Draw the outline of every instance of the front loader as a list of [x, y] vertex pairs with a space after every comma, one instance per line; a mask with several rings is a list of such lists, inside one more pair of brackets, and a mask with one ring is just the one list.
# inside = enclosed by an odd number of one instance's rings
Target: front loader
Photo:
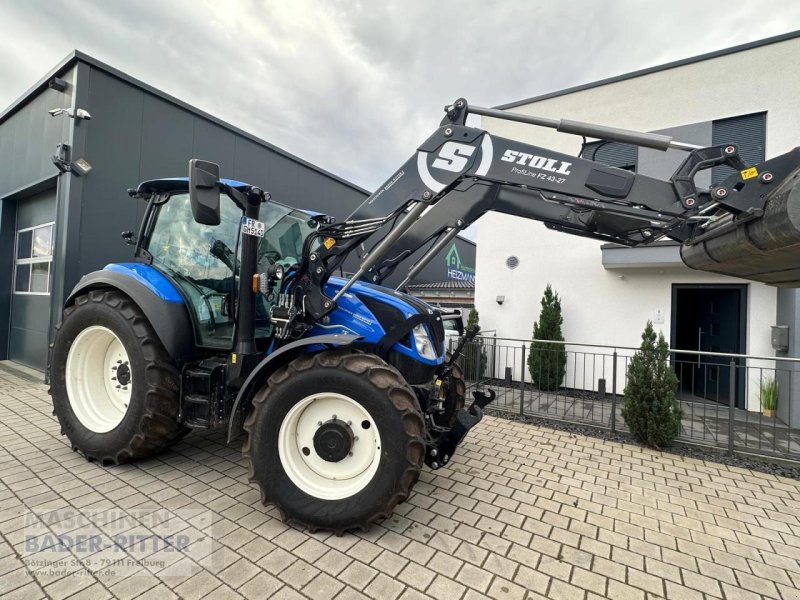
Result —
[[[796, 149], [757, 165], [744, 165], [734, 144], [698, 148], [661, 135], [471, 107], [461, 98], [448, 107], [442, 123], [407, 162], [344, 221], [270, 201], [269, 193], [246, 183], [221, 178], [216, 164], [193, 159], [188, 178], [149, 180], [128, 192], [147, 206], [138, 233], [122, 235], [134, 248], [134, 262], [109, 265], [82, 278], [68, 299], [51, 347], [49, 367], [55, 413], [73, 448], [107, 465], [153, 455], [193, 429], [226, 428], [229, 442], [243, 432], [251, 479], [259, 485], [264, 503], [273, 503], [287, 520], [340, 533], [383, 519], [408, 496], [424, 464], [435, 470], [445, 466], [495, 394], [476, 390], [468, 407], [459, 356], [463, 343], [449, 356], [440, 312], [401, 289], [463, 229], [490, 210], [542, 221], [553, 230], [634, 246], [668, 238], [679, 241], [687, 266], [785, 286], [800, 286], [800, 151]], [[687, 155], [668, 182], [500, 137], [465, 124], [469, 113], [555, 128], [562, 132], [665, 150], [682, 149]], [[733, 166], [734, 174], [708, 190], [694, 184], [697, 172], [719, 165]], [[380, 284], [414, 255], [414, 260], [397, 291]], [[347, 257], [358, 257], [358, 268], [351, 278], [336, 277]]]

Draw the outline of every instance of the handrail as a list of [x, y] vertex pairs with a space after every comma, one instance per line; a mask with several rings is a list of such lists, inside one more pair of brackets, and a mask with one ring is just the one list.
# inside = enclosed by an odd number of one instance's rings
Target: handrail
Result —
[[[800, 358], [788, 357], [766, 356], [731, 353], [726, 353], [706, 351], [689, 350], [670, 348], [669, 350], [670, 354], [685, 354], [699, 356], [724, 357], [727, 358], [761, 360], [774, 361], [790, 363], [800, 363]], [[588, 343], [581, 343], [565, 341], [534, 339], [508, 338], [497, 337], [477, 336], [476, 339], [525, 343], [529, 344], [533, 342], [544, 342], [552, 344], [561, 344], [567, 346], [577, 346], [608, 349], [613, 351], [620, 350], [631, 350], [636, 351], [640, 349], [639, 347], [634, 347], [615, 345]]]

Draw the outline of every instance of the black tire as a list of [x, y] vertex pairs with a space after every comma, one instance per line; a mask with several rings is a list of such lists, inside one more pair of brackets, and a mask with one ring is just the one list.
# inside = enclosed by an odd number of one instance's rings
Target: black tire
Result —
[[[244, 425], [247, 435], [243, 451], [249, 462], [250, 480], [259, 483], [263, 504], [272, 503], [277, 507], [284, 520], [298, 523], [313, 531], [320, 529], [331, 530], [338, 535], [353, 529], [365, 530], [372, 523], [389, 517], [397, 504], [407, 499], [419, 476], [425, 455], [424, 424], [416, 396], [398, 371], [376, 356], [343, 350], [332, 350], [313, 355], [304, 355], [279, 369], [271, 376], [266, 386], [255, 394], [252, 409]], [[320, 499], [305, 492], [295, 485], [286, 472], [280, 458], [278, 447], [279, 430], [290, 409], [307, 396], [323, 392], [341, 393], [354, 400], [368, 411], [376, 426], [381, 440], [380, 456], [377, 471], [365, 488], [346, 498], [331, 500]]]
[[[64, 310], [62, 322], [57, 326], [54, 341], [50, 349], [50, 363], [51, 391], [55, 414], [60, 422], [62, 434], [67, 436], [74, 450], [80, 451], [90, 460], [96, 460], [105, 465], [118, 464], [134, 459], [149, 457], [182, 438], [189, 431], [179, 424], [179, 374], [174, 362], [164, 348], [146, 317], [132, 300], [120, 292], [108, 290], [96, 290], [76, 298], [74, 304]], [[108, 432], [98, 433], [84, 426], [73, 410], [67, 393], [66, 380], [67, 357], [73, 342], [80, 332], [93, 325], [101, 325], [112, 331], [122, 343], [129, 358], [131, 377], [131, 396], [127, 411], [119, 424]]]

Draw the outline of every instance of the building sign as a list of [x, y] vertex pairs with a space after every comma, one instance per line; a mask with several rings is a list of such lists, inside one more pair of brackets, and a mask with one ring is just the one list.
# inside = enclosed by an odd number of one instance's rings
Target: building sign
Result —
[[465, 281], [475, 283], [475, 272], [474, 268], [469, 267], [463, 264], [460, 257], [456, 244], [454, 242], [445, 258], [447, 266], [447, 278], [453, 280]]

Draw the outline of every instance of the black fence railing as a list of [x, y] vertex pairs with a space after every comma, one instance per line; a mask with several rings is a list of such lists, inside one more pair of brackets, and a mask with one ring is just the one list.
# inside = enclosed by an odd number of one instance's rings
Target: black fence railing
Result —
[[[731, 452], [752, 453], [800, 461], [800, 359], [679, 350], [671, 350], [671, 363], [678, 378], [676, 397], [684, 411], [679, 441], [723, 448]], [[613, 431], [627, 431], [621, 412], [630, 361], [637, 348], [574, 343], [537, 341], [536, 359], [530, 362], [532, 340], [480, 337], [465, 346], [460, 362], [469, 388], [490, 387], [498, 394], [493, 409], [525, 416], [529, 415], [599, 427]]]

